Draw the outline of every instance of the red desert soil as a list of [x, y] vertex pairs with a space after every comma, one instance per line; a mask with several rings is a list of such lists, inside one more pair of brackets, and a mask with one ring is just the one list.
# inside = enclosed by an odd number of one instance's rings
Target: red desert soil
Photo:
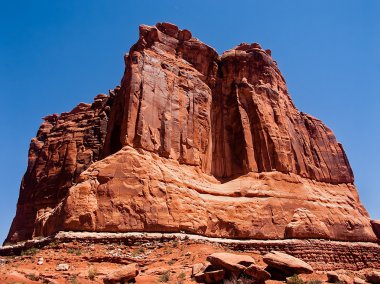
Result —
[[[174, 240], [166, 243], [148, 243], [138, 246], [129, 246], [122, 243], [110, 243], [106, 244], [73, 242], [67, 243], [53, 243], [40, 249], [29, 249], [20, 256], [3, 257], [0, 267], [0, 283], [84, 283], [103, 283], [104, 277], [130, 263], [139, 263], [139, 274], [136, 278], [136, 283], [196, 283], [191, 277], [191, 270], [194, 263], [205, 262], [207, 256], [215, 252], [225, 252], [230, 250], [217, 244], [203, 243], [195, 243], [189, 240], [181, 241]], [[327, 281], [326, 272], [317, 271], [312, 274], [300, 276], [304, 281], [316, 280]], [[251, 255], [255, 260], [257, 264], [264, 267], [265, 265], [260, 254], [234, 251], [234, 253]], [[56, 271], [57, 264], [65, 263], [69, 265], [68, 271]], [[362, 272], [344, 271], [352, 277], [359, 276]], [[270, 280], [265, 283], [284, 283], [279, 281]], [[38, 266], [37, 261], [43, 257], [43, 264]]]

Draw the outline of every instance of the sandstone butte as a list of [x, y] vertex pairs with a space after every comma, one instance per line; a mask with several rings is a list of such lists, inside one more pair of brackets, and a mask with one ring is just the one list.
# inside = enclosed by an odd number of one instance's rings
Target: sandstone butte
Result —
[[298, 110], [289, 95], [285, 81], [269, 50], [263, 50], [259, 44], [241, 44], [219, 56], [215, 50], [192, 36], [191, 32], [167, 23], [160, 23], [155, 26], [140, 25], [139, 39], [125, 56], [125, 71], [120, 85], [106, 95], [98, 94], [92, 104], [81, 103], [69, 112], [46, 116], [30, 146], [27, 170], [22, 180], [16, 214], [6, 242], [16, 242], [54, 234], [60, 231], [123, 232], [182, 232], [210, 237], [267, 240], [298, 239], [319, 239], [356, 242], [376, 242], [377, 238], [373, 230], [369, 216], [359, 199], [352, 170], [343, 148], [330, 129], [319, 120]]

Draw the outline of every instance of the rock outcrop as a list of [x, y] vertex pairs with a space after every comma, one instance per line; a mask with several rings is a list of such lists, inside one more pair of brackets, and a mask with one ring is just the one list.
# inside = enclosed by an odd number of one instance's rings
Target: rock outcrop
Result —
[[125, 57], [125, 71], [120, 87], [110, 92], [110, 96], [98, 95], [92, 105], [80, 104], [72, 112], [46, 117], [36, 137], [32, 141], [29, 153], [29, 164], [21, 186], [17, 212], [7, 239], [12, 242], [55, 233], [60, 230], [118, 232], [138, 231], [155, 232], [186, 232], [215, 237], [264, 239], [311, 238], [351, 241], [376, 241], [368, 214], [360, 202], [354, 183], [353, 174], [342, 146], [337, 141], [332, 131], [319, 120], [297, 110], [288, 93], [285, 81], [269, 50], [264, 50], [257, 44], [241, 44], [219, 56], [215, 50], [193, 37], [190, 32], [167, 23], [161, 23], [154, 26], [141, 26], [139, 39]]
[[207, 257], [208, 262], [195, 264], [192, 269], [192, 277], [199, 283], [238, 283], [245, 280], [248, 283], [263, 283], [271, 277], [271, 275], [261, 267], [255, 264], [255, 260], [251, 256], [222, 252], [218, 252], [212, 254]]
[[371, 220], [371, 222], [374, 232], [379, 240], [380, 240], [380, 220]]
[[138, 275], [139, 274], [138, 268], [136, 264], [130, 264], [116, 271], [114, 271], [108, 275], [103, 279], [103, 283], [106, 284], [128, 283]]
[[227, 270], [235, 273], [239, 273], [243, 271], [248, 267], [253, 264], [255, 264], [255, 260], [251, 257], [246, 255], [239, 255], [230, 253], [226, 253], [222, 252], [223, 253], [214, 253], [208, 256], [207, 259], [212, 265], [222, 267]]
[[28, 167], [21, 183], [16, 215], [12, 224], [7, 240], [11, 242], [33, 238], [33, 232], [37, 230], [43, 230], [45, 219], [58, 204], [67, 194], [70, 187], [76, 183], [81, 173], [91, 164], [100, 159], [107, 130], [107, 124], [112, 98], [101, 94], [96, 96], [92, 104], [81, 103], [68, 113], [55, 114], [44, 117], [44, 121], [40, 127], [36, 137], [31, 140], [28, 157]]
[[304, 274], [302, 273], [308, 274], [313, 273], [313, 268], [307, 263], [299, 259], [287, 254], [275, 251], [273, 251], [263, 256], [264, 261], [270, 268], [275, 269], [279, 271], [287, 276], [291, 276], [295, 274]]

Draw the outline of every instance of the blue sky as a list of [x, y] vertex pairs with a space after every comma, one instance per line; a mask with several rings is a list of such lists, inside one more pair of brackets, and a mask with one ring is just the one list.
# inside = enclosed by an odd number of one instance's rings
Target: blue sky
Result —
[[220, 53], [242, 42], [259, 42], [265, 49], [269, 48], [287, 81], [292, 98], [299, 109], [321, 119], [332, 128], [338, 139], [344, 146], [354, 171], [361, 200], [373, 218], [380, 219], [379, 175], [380, 171], [380, 134], [379, 130], [380, 98], [380, 1], [321, 0], [317, 1], [291, 0], [273, 1], [173, 1], [64, 0], [7, 1], [1, 0], [0, 19], [0, 83], [1, 101], [0, 124], [1, 130], [0, 159], [0, 241], [5, 238], [15, 212], [20, 182], [27, 165], [27, 155], [30, 139], [34, 137], [43, 117], [48, 114], [67, 111], [80, 102], [90, 102], [97, 93], [105, 93], [119, 83], [123, 73], [123, 55], [138, 38], [138, 25], [167, 21], [191, 30], [194, 36], [213, 47]]

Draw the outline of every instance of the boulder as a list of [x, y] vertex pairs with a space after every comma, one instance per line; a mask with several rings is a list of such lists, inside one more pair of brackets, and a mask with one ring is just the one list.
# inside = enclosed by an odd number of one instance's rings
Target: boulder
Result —
[[338, 273], [334, 271], [329, 271], [328, 273], [327, 271], [328, 282], [331, 283], [352, 284], [353, 282], [353, 280], [347, 275]]
[[253, 264], [255, 264], [255, 260], [250, 256], [246, 255], [241, 255], [229, 253], [225, 253], [223, 252], [221, 253], [214, 253], [207, 257], [207, 260], [213, 265], [222, 267], [227, 270], [235, 273], [239, 273], [243, 271], [248, 267]]
[[355, 284], [365, 284], [368, 283], [364, 280], [358, 277], [354, 277], [353, 282]]
[[135, 278], [138, 274], [138, 268], [137, 264], [130, 264], [126, 266], [124, 266], [124, 267], [112, 272], [106, 276], [103, 280], [104, 284], [111, 284], [126, 283], [131, 280]]
[[197, 263], [193, 265], [192, 270], [192, 276], [194, 276], [201, 272], [203, 272], [206, 266], [204, 265], [206, 264], [201, 263]]
[[222, 269], [218, 269], [220, 270], [216, 270], [205, 272], [204, 273], [204, 277], [205, 283], [217, 283], [223, 280], [225, 276], [225, 271]]
[[367, 282], [375, 284], [380, 284], [380, 271], [371, 271], [366, 274], [366, 278]]
[[254, 264], [253, 264], [244, 270], [244, 273], [248, 275], [254, 279], [256, 281], [260, 283], [265, 281], [271, 278], [271, 275], [267, 271], [260, 267]]
[[375, 234], [376, 234], [376, 235], [379, 241], [380, 239], [380, 220], [371, 220], [371, 224]]
[[224, 279], [225, 275], [226, 272], [220, 266], [216, 266], [211, 264], [205, 264], [207, 265], [201, 264], [197, 264], [193, 266], [193, 272], [192, 276], [196, 281], [198, 283], [216, 283]]
[[42, 257], [40, 257], [37, 262], [37, 265], [42, 265], [44, 262], [44, 258]]
[[308, 274], [313, 273], [313, 268], [307, 263], [299, 259], [287, 254], [276, 251], [273, 251], [263, 256], [263, 260], [268, 266], [283, 272], [285, 276], [291, 276], [295, 274], [300, 274], [304, 273]]
[[69, 267], [69, 265], [65, 263], [62, 263], [57, 265], [55, 270], [58, 271], [65, 271], [69, 270], [70, 265]]

